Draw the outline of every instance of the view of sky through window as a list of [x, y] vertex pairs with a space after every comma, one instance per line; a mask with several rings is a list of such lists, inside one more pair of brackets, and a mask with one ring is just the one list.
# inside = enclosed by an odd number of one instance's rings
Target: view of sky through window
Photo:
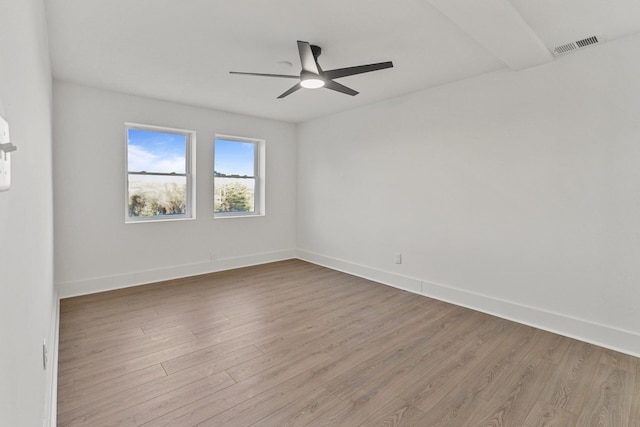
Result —
[[186, 136], [182, 134], [177, 134], [136, 129], [128, 129], [128, 170], [132, 172], [177, 173], [185, 173], [186, 160]]
[[254, 172], [255, 148], [255, 143], [246, 143], [235, 141], [230, 141], [222, 139], [216, 139], [215, 144], [215, 172], [226, 175], [253, 176]]

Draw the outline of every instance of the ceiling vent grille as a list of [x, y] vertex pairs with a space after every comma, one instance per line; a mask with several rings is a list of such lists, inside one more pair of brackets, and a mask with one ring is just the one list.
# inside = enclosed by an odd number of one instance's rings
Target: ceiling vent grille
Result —
[[572, 42], [558, 46], [553, 49], [554, 54], [557, 56], [566, 54], [576, 50], [582, 48], [592, 45], [597, 44], [600, 42], [597, 36], [592, 36], [587, 38], [573, 42]]

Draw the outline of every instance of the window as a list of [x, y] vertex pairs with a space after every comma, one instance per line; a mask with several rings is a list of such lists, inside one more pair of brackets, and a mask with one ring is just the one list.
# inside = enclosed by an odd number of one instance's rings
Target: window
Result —
[[195, 185], [193, 175], [194, 169], [193, 154], [195, 150], [195, 132], [177, 129], [126, 123], [126, 141], [127, 145], [126, 156], [127, 165], [125, 222], [153, 221], [195, 218], [195, 204], [193, 196]]
[[264, 215], [264, 180], [262, 176], [264, 168], [264, 140], [222, 136], [216, 136], [214, 150], [214, 216], [219, 217]]

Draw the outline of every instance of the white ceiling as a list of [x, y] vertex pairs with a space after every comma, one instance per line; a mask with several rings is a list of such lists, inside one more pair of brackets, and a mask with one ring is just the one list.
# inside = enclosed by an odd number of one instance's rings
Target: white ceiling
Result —
[[[390, 1], [352, 0], [233, 0], [45, 0], [53, 74], [56, 79], [165, 100], [292, 122], [300, 122], [419, 90], [505, 68], [516, 71], [562, 58], [553, 58], [553, 47], [595, 35], [606, 42], [640, 31], [640, 0], [398, 0]], [[298, 75], [300, 67], [296, 43], [297, 39], [319, 45], [323, 50], [319, 61], [324, 70], [392, 60], [395, 68], [342, 78], [337, 81], [360, 92], [354, 97], [324, 89], [299, 91], [283, 99], [275, 98], [294, 84], [296, 80], [232, 75], [228, 71], [242, 71]], [[282, 60], [292, 63], [291, 67], [281, 65]]]

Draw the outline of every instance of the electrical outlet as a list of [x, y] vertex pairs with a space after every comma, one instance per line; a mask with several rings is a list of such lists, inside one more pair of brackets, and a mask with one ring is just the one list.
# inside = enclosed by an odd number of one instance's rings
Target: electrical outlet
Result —
[[400, 253], [396, 253], [395, 256], [395, 263], [398, 264], [402, 264], [402, 254]]

